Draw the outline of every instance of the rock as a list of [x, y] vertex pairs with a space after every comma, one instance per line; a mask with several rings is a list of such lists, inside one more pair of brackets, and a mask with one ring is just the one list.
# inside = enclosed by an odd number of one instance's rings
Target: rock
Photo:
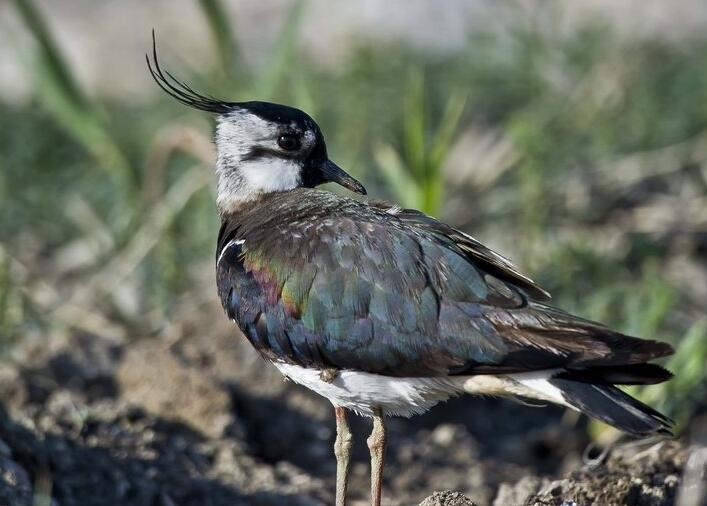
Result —
[[419, 506], [476, 506], [467, 496], [459, 492], [451, 491], [437, 491], [421, 502]]
[[536, 506], [554, 506], [558, 504], [629, 504], [637, 506], [669, 506], [674, 504], [680, 480], [680, 475], [689, 451], [677, 441], [662, 441], [647, 448], [634, 445], [621, 447], [615, 450], [606, 463], [599, 466], [585, 466], [564, 479], [555, 481], [547, 485], [536, 495], [527, 499], [525, 504]]
[[548, 481], [535, 476], [526, 476], [515, 484], [507, 483], [502, 483], [499, 488], [497, 495], [492, 506], [504, 506], [525, 504], [527, 500], [541, 489], [547, 486]]
[[0, 456], [0, 504], [18, 506], [29, 506], [33, 504], [33, 494], [31, 482], [28, 473], [21, 466], [6, 455]]
[[12, 408], [23, 405], [28, 401], [29, 394], [19, 372], [18, 368], [11, 364], [7, 363], [0, 363], [0, 398], [7, 408]]

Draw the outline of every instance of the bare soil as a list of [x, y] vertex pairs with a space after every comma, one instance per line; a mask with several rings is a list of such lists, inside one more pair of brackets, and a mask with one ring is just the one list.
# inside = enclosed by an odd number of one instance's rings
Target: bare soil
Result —
[[[335, 464], [332, 449], [334, 432], [332, 408], [326, 401], [284, 379], [254, 353], [222, 319], [209, 313], [202, 316], [207, 333], [195, 332], [201, 325], [127, 343], [94, 336], [70, 334], [24, 345], [0, 370], [0, 505], [108, 506], [331, 505]], [[440, 405], [423, 417], [390, 420], [384, 504], [467, 505], [547, 505], [622, 504], [660, 506], [675, 504], [686, 461], [693, 450], [682, 440], [618, 445], [600, 462], [585, 464], [581, 457], [588, 443], [582, 420], [572, 420], [556, 408], [536, 409], [506, 401], [465, 397]], [[350, 490], [352, 504], [365, 504], [368, 483], [365, 438], [370, 422], [357, 417], [352, 420], [355, 442]]]

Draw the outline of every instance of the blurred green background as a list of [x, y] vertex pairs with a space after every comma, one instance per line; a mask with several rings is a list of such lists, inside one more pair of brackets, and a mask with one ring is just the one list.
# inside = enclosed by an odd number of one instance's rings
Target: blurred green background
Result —
[[[700, 30], [697, 1], [691, 28], [677, 19], [668, 33], [662, 25], [642, 31], [620, 24], [613, 10], [589, 9], [595, 2], [504, 2], [471, 8], [454, 1], [451, 15], [426, 17], [415, 1], [407, 16], [411, 26], [366, 25], [377, 2], [343, 9], [339, 16], [358, 20], [357, 30], [337, 39], [326, 18], [336, 9], [322, 2], [280, 1], [259, 11], [222, 0], [191, 2], [188, 15], [162, 18], [158, 6], [142, 9], [137, 2], [122, 3], [123, 17], [93, 12], [101, 22], [63, 23], [69, 16], [89, 16], [88, 2], [67, 2], [66, 14], [31, 0], [13, 0], [0, 6], [3, 46], [0, 116], [0, 344], [5, 357], [27, 337], [74, 331], [132, 339], [158, 334], [165, 324], [189, 317], [176, 310], [186, 302], [217, 305], [213, 283], [213, 252], [218, 225], [214, 207], [210, 118], [177, 104], [148, 81], [143, 59], [150, 46], [150, 27], [155, 27], [163, 65], [199, 90], [230, 100], [271, 100], [299, 106], [320, 121], [333, 159], [366, 184], [370, 195], [421, 209], [467, 231], [509, 257], [553, 294], [556, 305], [635, 335], [672, 341], [678, 351], [666, 364], [678, 375], [672, 382], [636, 392], [683, 423], [706, 406], [707, 308], [707, 30]], [[116, 69], [97, 86], [83, 74], [80, 56], [67, 57], [66, 40], [95, 40], [115, 20], [127, 47], [116, 44], [94, 57], [116, 62]], [[135, 77], [133, 90], [109, 87], [119, 75], [121, 57]], [[238, 26], [263, 26], [263, 37], [252, 27], [245, 43]], [[335, 45], [325, 56], [311, 49], [313, 39], [320, 48]], [[277, 24], [260, 24], [264, 15], [277, 17]], [[455, 43], [444, 44], [449, 29]], [[391, 12], [379, 2], [383, 18]], [[25, 79], [18, 87], [13, 72]]]

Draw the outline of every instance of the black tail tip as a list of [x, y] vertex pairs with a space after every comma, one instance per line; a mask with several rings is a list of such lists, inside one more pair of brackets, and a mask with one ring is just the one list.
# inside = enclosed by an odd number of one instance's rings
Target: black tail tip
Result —
[[554, 378], [548, 381], [561, 391], [566, 402], [577, 410], [634, 436], [641, 437], [658, 434], [672, 437], [673, 420], [629, 395], [613, 385], [607, 384], [596, 384], [560, 378]]
[[656, 364], [644, 363], [639, 364], [632, 364], [617, 366], [598, 366], [582, 369], [569, 369], [558, 374], [554, 377], [591, 383], [600, 383], [614, 385], [639, 385], [656, 384], [670, 380], [673, 376], [672, 372]]

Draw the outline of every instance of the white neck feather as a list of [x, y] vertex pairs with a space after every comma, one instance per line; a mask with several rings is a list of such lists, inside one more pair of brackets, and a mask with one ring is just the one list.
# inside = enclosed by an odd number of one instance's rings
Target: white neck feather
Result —
[[221, 167], [217, 164], [218, 183], [217, 188], [217, 207], [222, 212], [235, 211], [243, 203], [256, 198], [261, 194], [291, 190], [301, 185], [301, 167], [296, 161], [274, 157], [269, 157], [245, 161], [234, 167]]

